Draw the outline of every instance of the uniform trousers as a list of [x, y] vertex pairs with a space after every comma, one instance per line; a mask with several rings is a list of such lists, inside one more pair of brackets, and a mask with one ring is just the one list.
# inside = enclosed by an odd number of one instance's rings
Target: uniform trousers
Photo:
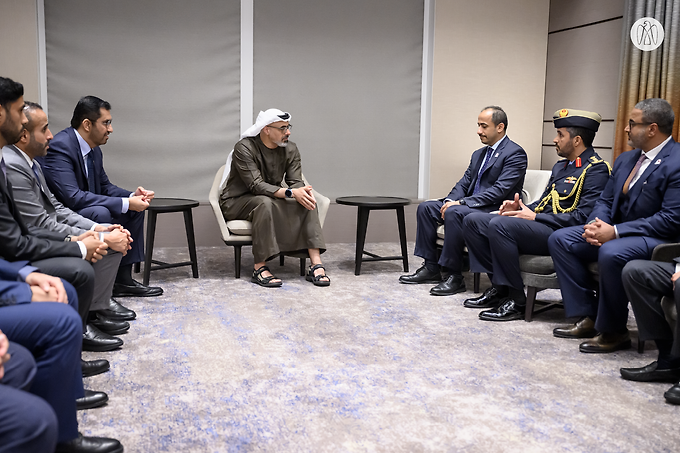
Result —
[[26, 348], [10, 341], [9, 352], [11, 358], [4, 366], [4, 376], [0, 381], [0, 453], [21, 453], [50, 452], [54, 451], [56, 445], [58, 428], [56, 416], [52, 408], [45, 400], [28, 392], [36, 373], [36, 363], [30, 352]]
[[[564, 303], [566, 317], [587, 316], [595, 319], [595, 327], [597, 331], [607, 333], [621, 332], [626, 328], [628, 317], [628, 301], [622, 281], [622, 270], [626, 263], [635, 259], [649, 259], [655, 246], [668, 241], [656, 238], [637, 236], [625, 237], [608, 241], [601, 246], [589, 245], [582, 236], [584, 231], [583, 226], [574, 226], [555, 231], [548, 240], [549, 251], [554, 263]], [[596, 296], [590, 285], [592, 277], [586, 266], [597, 261], [599, 269], [599, 297]]]
[[640, 339], [644, 341], [651, 340], [658, 340], [673, 341], [672, 354], [680, 357], [680, 323], [675, 322], [675, 332], [671, 329], [661, 305], [661, 301], [663, 297], [673, 298], [678, 313], [680, 313], [680, 282], [677, 282], [674, 290], [671, 278], [675, 271], [675, 263], [670, 263], [642, 260], [633, 260], [625, 265], [622, 275], [623, 284], [632, 306], [636, 320]]
[[548, 239], [554, 231], [551, 227], [536, 221], [485, 213], [471, 213], [464, 219], [464, 238], [468, 248], [470, 259], [470, 271], [479, 273], [486, 272], [494, 285], [505, 286], [520, 290], [524, 288], [519, 263], [520, 254], [541, 255], [549, 255], [548, 244]]
[[293, 199], [284, 199], [274, 198], [264, 195], [245, 195], [228, 199], [222, 202], [222, 211], [225, 218], [231, 220], [238, 219], [252, 221], [252, 233], [253, 241], [252, 250], [255, 263], [263, 262], [276, 256], [283, 252], [289, 253], [297, 252], [306, 254], [308, 249], [319, 249], [322, 254], [325, 250], [325, 243], [317, 209], [309, 211]]
[[34, 358], [37, 366], [35, 377], [29, 391], [45, 400], [53, 409], [58, 421], [58, 443], [75, 439], [78, 435], [76, 413], [76, 399], [84, 396], [81, 366], [82, 327], [77, 313], [68, 305], [51, 302], [39, 302], [0, 307], [0, 328], [10, 340], [21, 345], [30, 351]]
[[[417, 211], [417, 225], [416, 242], [414, 254], [426, 260], [426, 262], [437, 263], [455, 273], [461, 273], [463, 266], [463, 249], [465, 245], [463, 234], [463, 221], [466, 216], [474, 212], [486, 212], [461, 205], [450, 206], [446, 211], [443, 220], [440, 212], [443, 202], [439, 200], [430, 200], [419, 204]], [[441, 255], [437, 258], [437, 228], [443, 224], [445, 231], [445, 237]]]
[[112, 214], [105, 206], [90, 206], [79, 211], [77, 213], [98, 223], [119, 224], [129, 231], [134, 241], [130, 244], [132, 248], [121, 259], [120, 265], [124, 266], [144, 261], [144, 223], [145, 215], [144, 211], [140, 212], [129, 210], [123, 214]]

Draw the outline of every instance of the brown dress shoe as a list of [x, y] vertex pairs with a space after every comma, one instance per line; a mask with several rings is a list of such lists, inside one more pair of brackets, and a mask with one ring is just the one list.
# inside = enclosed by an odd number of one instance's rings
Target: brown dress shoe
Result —
[[582, 317], [579, 321], [572, 325], [556, 328], [553, 331], [553, 336], [561, 338], [592, 338], [596, 336], [597, 332], [594, 327], [595, 323], [590, 317]]
[[607, 353], [630, 348], [631, 344], [630, 336], [628, 331], [622, 334], [614, 333], [601, 333], [591, 340], [581, 343], [579, 350], [584, 353]]

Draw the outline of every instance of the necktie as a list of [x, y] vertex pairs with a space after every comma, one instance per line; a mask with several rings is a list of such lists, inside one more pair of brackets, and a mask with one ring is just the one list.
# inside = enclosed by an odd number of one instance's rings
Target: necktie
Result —
[[33, 161], [32, 169], [36, 177], [37, 183], [41, 190], [44, 190], [42, 185], [41, 180], [38, 169], [38, 164], [34, 162]]
[[486, 168], [487, 168], [491, 158], [491, 156], [493, 152], [493, 148], [491, 147], [487, 147], [487, 152], [485, 156], [485, 158], [476, 180], [474, 189], [473, 194], [475, 194], [479, 192], [480, 184], [482, 175]]
[[95, 179], [95, 174], [93, 158], [93, 152], [91, 151], [87, 154], [86, 159], [87, 171], [88, 175], [87, 175], [89, 191], [96, 194]]
[[628, 193], [630, 185], [633, 180], [637, 174], [642, 164], [647, 158], [646, 153], [642, 153], [636, 164], [629, 175], [623, 186], [623, 190], [622, 191], [624, 195]]

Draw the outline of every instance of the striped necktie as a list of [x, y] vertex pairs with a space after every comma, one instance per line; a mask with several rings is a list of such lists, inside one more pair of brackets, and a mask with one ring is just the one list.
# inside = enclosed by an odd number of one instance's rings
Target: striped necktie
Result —
[[493, 148], [491, 147], [487, 147], [487, 150], [484, 161], [480, 170], [478, 173], [477, 178], [474, 189], [473, 194], [479, 193], [481, 178], [483, 173], [486, 169], [487, 168], [491, 158], [491, 156], [493, 152]]

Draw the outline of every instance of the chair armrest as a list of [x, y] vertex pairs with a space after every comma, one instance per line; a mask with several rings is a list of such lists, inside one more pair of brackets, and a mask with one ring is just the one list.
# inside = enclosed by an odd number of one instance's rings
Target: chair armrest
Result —
[[658, 245], [654, 248], [651, 259], [653, 261], [669, 262], [673, 262], [673, 259], [680, 256], [680, 243], [667, 243]]

